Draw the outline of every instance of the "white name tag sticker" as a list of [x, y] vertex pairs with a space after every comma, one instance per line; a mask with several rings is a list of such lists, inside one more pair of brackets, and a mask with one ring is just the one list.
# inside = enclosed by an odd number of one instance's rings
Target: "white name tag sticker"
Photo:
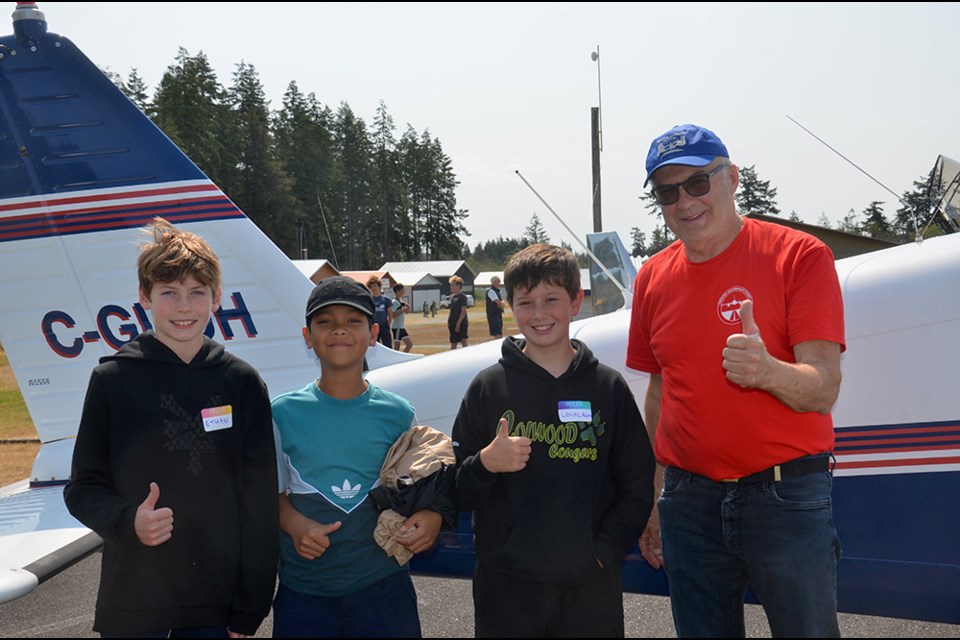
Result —
[[563, 422], [592, 422], [592, 414], [591, 403], [588, 401], [559, 401], [558, 405], [559, 419]]
[[231, 428], [232, 426], [232, 406], [226, 404], [225, 406], [215, 407], [202, 409], [201, 413], [205, 432], [211, 432]]

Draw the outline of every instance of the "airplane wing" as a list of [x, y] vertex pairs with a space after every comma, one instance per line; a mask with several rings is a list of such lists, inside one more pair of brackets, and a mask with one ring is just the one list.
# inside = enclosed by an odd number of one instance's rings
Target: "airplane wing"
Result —
[[0, 489], [0, 558], [5, 559], [0, 566], [0, 602], [6, 602], [28, 593], [42, 581], [61, 571], [80, 558], [97, 549], [103, 543], [100, 538], [73, 518], [64, 505], [61, 485], [30, 489], [29, 482], [25, 480]]

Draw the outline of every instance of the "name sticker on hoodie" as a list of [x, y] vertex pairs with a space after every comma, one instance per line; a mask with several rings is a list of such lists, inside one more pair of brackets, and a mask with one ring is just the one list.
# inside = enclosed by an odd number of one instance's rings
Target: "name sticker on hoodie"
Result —
[[205, 432], [211, 432], [233, 427], [232, 426], [232, 405], [224, 405], [226, 406], [215, 407], [202, 409], [201, 413]]
[[559, 419], [563, 422], [592, 422], [592, 411], [590, 401], [559, 401], [558, 405]]

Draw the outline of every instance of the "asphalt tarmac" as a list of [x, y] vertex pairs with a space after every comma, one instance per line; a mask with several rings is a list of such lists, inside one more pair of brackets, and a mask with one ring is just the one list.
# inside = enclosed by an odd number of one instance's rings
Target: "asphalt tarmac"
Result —
[[[0, 638], [76, 638], [99, 637], [92, 629], [93, 614], [100, 571], [100, 553], [96, 552], [41, 584], [28, 595], [0, 606]], [[414, 576], [419, 599], [421, 622], [424, 637], [447, 638], [473, 638], [473, 613], [469, 579]], [[840, 626], [843, 637], [882, 638], [960, 638], [960, 625], [955, 625], [847, 614], [840, 614]], [[626, 636], [637, 638], [675, 637], [668, 598], [633, 594], [624, 594]], [[762, 611], [757, 605], [747, 605], [747, 637], [771, 637]], [[268, 617], [255, 637], [271, 638], [272, 620]]]

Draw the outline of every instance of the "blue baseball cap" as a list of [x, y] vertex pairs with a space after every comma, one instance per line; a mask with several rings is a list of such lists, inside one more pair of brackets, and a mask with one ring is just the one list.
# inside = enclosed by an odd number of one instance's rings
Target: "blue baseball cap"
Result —
[[727, 149], [718, 136], [708, 129], [692, 124], [684, 124], [676, 126], [652, 141], [646, 160], [646, 168], [647, 176], [643, 186], [646, 187], [653, 173], [660, 168], [667, 165], [706, 166], [719, 157], [730, 158]]

